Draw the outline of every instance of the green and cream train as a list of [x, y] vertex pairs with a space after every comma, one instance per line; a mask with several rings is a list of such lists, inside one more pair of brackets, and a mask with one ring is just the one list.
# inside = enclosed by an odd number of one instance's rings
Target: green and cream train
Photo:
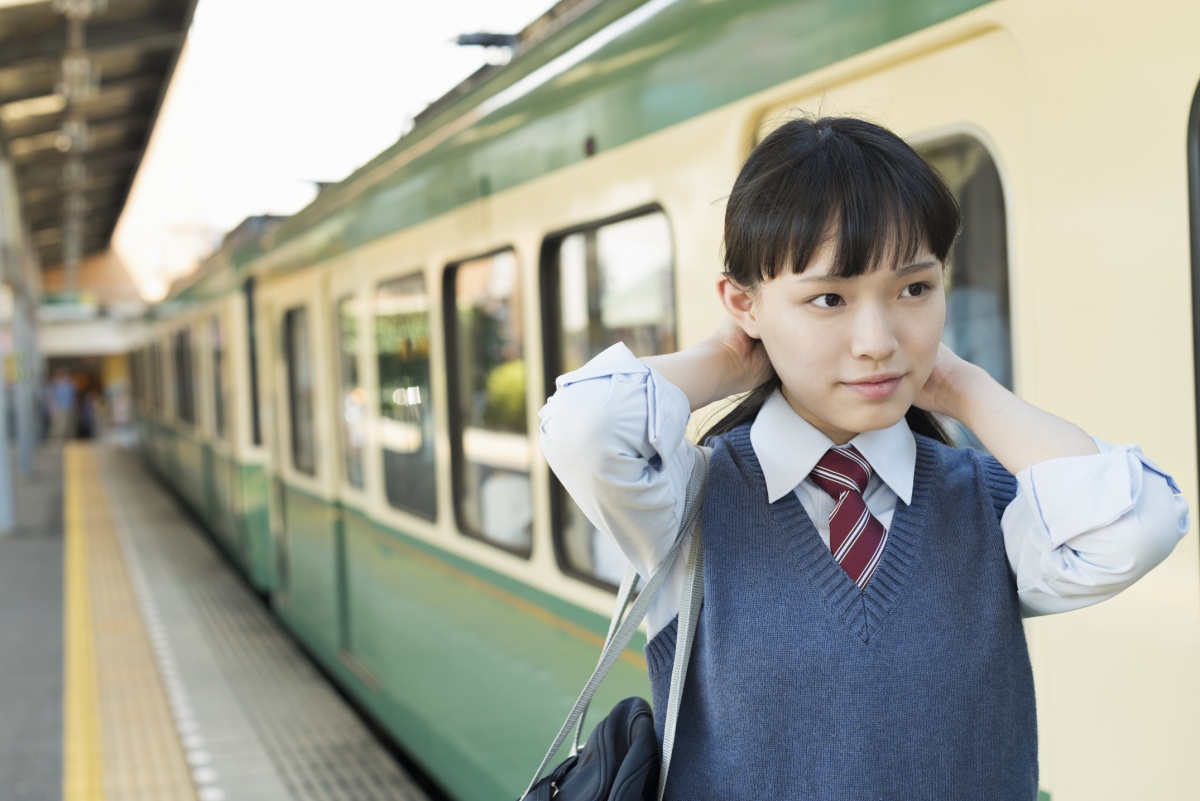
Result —
[[[903, 134], [941, 169], [961, 198], [966, 223], [951, 266], [947, 339], [1029, 400], [1112, 442], [1137, 441], [1197, 499], [1196, 349], [1200, 251], [1200, 5], [1189, 0], [1098, 3], [1031, 0], [587, 0], [562, 3], [526, 31], [515, 58], [439, 102], [395, 145], [286, 221], [252, 219], [155, 311], [134, 361], [140, 447], [316, 660], [453, 797], [467, 801], [516, 797], [597, 658], [621, 563], [555, 483], [538, 451], [537, 411], [558, 376], [619, 339], [641, 354], [675, 349], [706, 337], [722, 315], [715, 295], [724, 200], [743, 158], [763, 132], [794, 113], [862, 114]], [[1078, 801], [1200, 798], [1200, 562], [1194, 535], [1146, 579], [1113, 601], [1077, 613], [1027, 621], [1038, 694], [1043, 798]], [[599, 706], [649, 690], [639, 643], [634, 643], [602, 690]]]

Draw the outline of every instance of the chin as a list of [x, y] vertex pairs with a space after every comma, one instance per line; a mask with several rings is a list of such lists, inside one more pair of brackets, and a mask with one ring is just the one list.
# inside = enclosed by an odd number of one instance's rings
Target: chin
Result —
[[855, 421], [848, 421], [845, 430], [854, 431], [861, 433], [869, 431], [882, 430], [892, 427], [905, 417], [909, 405], [904, 405], [903, 408], [896, 408], [869, 410], [860, 415], [856, 415]]

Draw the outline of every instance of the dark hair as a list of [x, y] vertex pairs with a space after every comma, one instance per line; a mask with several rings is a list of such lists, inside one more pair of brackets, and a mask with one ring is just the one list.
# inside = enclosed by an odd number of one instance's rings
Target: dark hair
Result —
[[[767, 136], [746, 159], [727, 201], [724, 237], [725, 275], [740, 288], [751, 291], [789, 267], [794, 274], [803, 272], [826, 240], [833, 240], [834, 252], [830, 274], [839, 277], [859, 276], [874, 270], [888, 257], [898, 265], [912, 261], [924, 246], [944, 264], [961, 226], [961, 212], [956, 198], [939, 173], [897, 135], [875, 124], [856, 118], [828, 117], [792, 119]], [[767, 398], [780, 384], [777, 377], [751, 392], [704, 434], [703, 441], [753, 419]], [[932, 414], [912, 406], [905, 415], [912, 430], [950, 444], [950, 438]]]

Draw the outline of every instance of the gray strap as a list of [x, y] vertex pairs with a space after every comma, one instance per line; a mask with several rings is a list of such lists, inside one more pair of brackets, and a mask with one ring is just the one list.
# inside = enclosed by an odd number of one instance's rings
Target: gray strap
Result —
[[[603, 661], [605, 651], [612, 641], [621, 620], [629, 604], [640, 577], [632, 563], [627, 561], [621, 583], [618, 589], [616, 605], [605, 640], [600, 659]], [[571, 754], [577, 754], [581, 749], [580, 740], [589, 704], [584, 705], [574, 731], [574, 737]]]
[[[663, 801], [676, 730], [676, 725], [696, 627], [703, 600], [703, 544], [702, 519], [697, 519], [692, 535], [692, 542], [688, 557], [688, 567], [682, 592], [674, 660], [665, 721], [657, 796], [658, 801]], [[702, 456], [707, 462], [707, 453]]]
[[[684, 511], [678, 535], [672, 547], [623, 619], [622, 615], [629, 604], [629, 598], [636, 584], [636, 571], [627, 568], [618, 596], [615, 610], [600, 660], [527, 788], [517, 801], [525, 799], [572, 729], [579, 725], [596, 691], [632, 638], [662, 585], [681, 547], [685, 534], [697, 518], [702, 502], [708, 464], [709, 449], [699, 448], [697, 453], [685, 495]], [[696, 565], [693, 559], [685, 590], [686, 596], [689, 584], [699, 584], [702, 592], [702, 582], [693, 582]], [[660, 800], [666, 772], [664, 764], [660, 772]], [[693, 534], [692, 553], [697, 550], [697, 536]], [[675, 678], [673, 674], [671, 696], [676, 695]], [[686, 597], [681, 606], [681, 616], [685, 605], [692, 606]], [[674, 730], [674, 718], [668, 718], [667, 723]], [[679, 645], [677, 641], [677, 663]]]

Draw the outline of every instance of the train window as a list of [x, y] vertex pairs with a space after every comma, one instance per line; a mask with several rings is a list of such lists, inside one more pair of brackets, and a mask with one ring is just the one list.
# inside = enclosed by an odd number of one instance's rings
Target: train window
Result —
[[293, 466], [297, 471], [310, 475], [315, 475], [316, 454], [314, 428], [314, 388], [311, 351], [306, 306], [299, 306], [286, 310], [284, 318], [284, 339], [286, 351], [287, 381]]
[[211, 339], [213, 378], [214, 420], [215, 433], [218, 438], [225, 438], [226, 427], [225, 423], [226, 413], [225, 405], [226, 401], [225, 358], [224, 334], [219, 315], [214, 315], [211, 319]]
[[255, 315], [255, 280], [252, 276], [246, 280], [243, 288], [246, 310], [247, 349], [249, 364], [250, 414], [251, 426], [251, 441], [253, 445], [261, 445], [262, 441], [259, 400], [256, 322]]
[[344, 458], [345, 481], [352, 486], [359, 488], [363, 487], [363, 451], [365, 432], [366, 393], [361, 385], [357, 354], [360, 318], [356, 301], [350, 294], [338, 300], [336, 315], [338, 348], [337, 352], [340, 394], [341, 435]]
[[155, 342], [153, 363], [154, 373], [154, 407], [159, 415], [165, 417], [167, 412], [166, 385], [167, 377], [166, 368], [167, 350], [165, 341]]
[[161, 397], [161, 358], [159, 345], [157, 341], [150, 344], [147, 351], [147, 370], [148, 388], [147, 399], [148, 405], [153, 414], [158, 415], [162, 414]]
[[532, 491], [530, 483], [531, 450], [527, 432], [527, 407], [520, 281], [515, 253], [508, 250], [450, 266], [445, 273], [445, 294], [452, 418], [452, 443], [456, 518], [460, 530], [517, 554], [529, 555], [532, 538]]
[[[656, 211], [551, 238], [544, 249], [543, 277], [547, 341], [548, 386], [552, 388], [554, 376], [577, 368], [614, 343], [623, 341], [636, 356], [676, 351], [673, 249], [669, 223], [664, 212]], [[559, 561], [568, 572], [615, 586], [620, 579], [626, 560], [612, 541], [596, 529], [552, 476], [552, 501]]]
[[[1013, 387], [1006, 211], [1000, 178], [993, 159], [980, 141], [964, 135], [919, 147], [923, 156], [941, 172], [958, 198], [963, 214], [962, 232], [950, 255], [947, 274], [947, 311], [943, 339], [958, 355], [984, 368], [999, 382], [1009, 389]], [[967, 429], [946, 418], [953, 435], [959, 443], [983, 447]]]
[[190, 329], [185, 328], [176, 333], [174, 339], [174, 373], [176, 394], [175, 401], [175, 411], [179, 420], [189, 423], [195, 423], [193, 360]]
[[430, 383], [431, 378], [428, 294], [423, 273], [415, 273], [380, 284], [375, 290], [374, 307], [379, 396], [379, 426], [385, 494], [389, 505], [432, 520], [436, 518], [435, 434]]
[[140, 413], [144, 412], [141, 406], [142, 402], [141, 385], [141, 367], [142, 349], [136, 349], [130, 353], [128, 359], [130, 374], [130, 397], [132, 401], [133, 408]]

